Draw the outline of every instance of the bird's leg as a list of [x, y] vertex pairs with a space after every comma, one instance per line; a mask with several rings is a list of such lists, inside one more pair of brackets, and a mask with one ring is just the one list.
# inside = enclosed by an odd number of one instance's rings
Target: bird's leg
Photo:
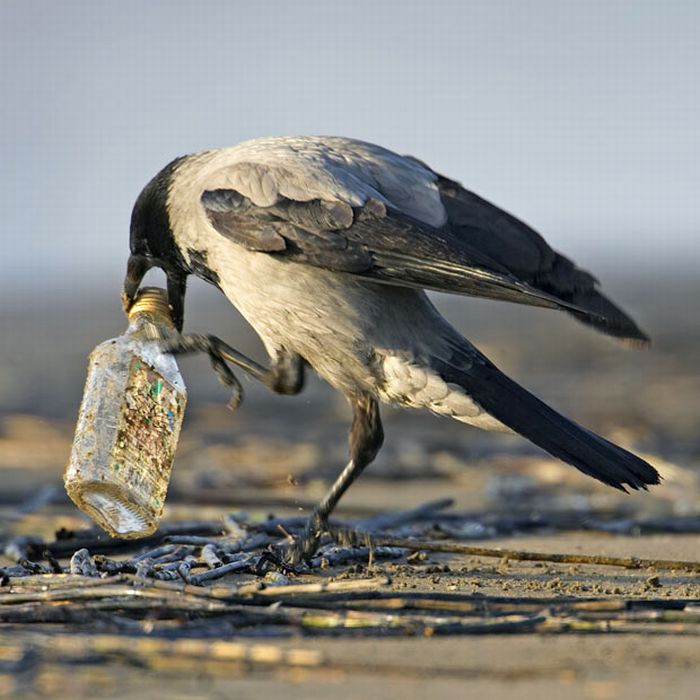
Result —
[[241, 368], [276, 393], [287, 394], [298, 394], [304, 386], [304, 363], [300, 356], [292, 352], [279, 351], [273, 359], [271, 366], [267, 368], [241, 353], [216, 336], [192, 334], [174, 336], [162, 342], [163, 350], [175, 354], [186, 354], [202, 352], [208, 354], [219, 379], [226, 385], [234, 387], [234, 396], [231, 402], [239, 401], [242, 394], [240, 384], [225, 363], [229, 362]]
[[350, 460], [321, 502], [315, 507], [307, 523], [304, 533], [286, 553], [285, 558], [290, 564], [295, 565], [310, 559], [317, 549], [321, 536], [328, 526], [328, 518], [342, 496], [362, 472], [374, 459], [383, 443], [384, 435], [377, 401], [368, 395], [361, 395], [353, 400], [353, 420], [349, 438]]
[[304, 361], [298, 354], [284, 350], [277, 349], [268, 371], [267, 386], [276, 393], [286, 395], [296, 395], [303, 389], [305, 377], [305, 366]]

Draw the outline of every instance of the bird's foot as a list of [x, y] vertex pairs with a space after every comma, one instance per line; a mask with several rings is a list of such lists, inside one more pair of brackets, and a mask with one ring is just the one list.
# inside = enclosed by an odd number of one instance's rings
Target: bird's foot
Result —
[[297, 567], [291, 565], [284, 560], [277, 549], [273, 548], [269, 548], [261, 553], [255, 566], [254, 573], [259, 576], [263, 576], [272, 568], [278, 570], [286, 575], [287, 574], [297, 575], [301, 573]]
[[322, 536], [328, 530], [328, 523], [327, 518], [314, 511], [309, 518], [302, 534], [294, 538], [291, 544], [282, 545], [280, 554], [283, 561], [290, 566], [297, 567], [303, 563], [309, 565], [320, 544]]
[[296, 537], [290, 538], [290, 542], [277, 546], [271, 551], [267, 561], [288, 573], [300, 573], [300, 567], [311, 567], [318, 563], [315, 556], [320, 555], [318, 551], [323, 541], [329, 539], [337, 545], [348, 547], [372, 546], [369, 533], [365, 531], [331, 525], [326, 518], [315, 512], [310, 517], [302, 534]]
[[240, 404], [243, 398], [243, 390], [240, 382], [228, 366], [218, 346], [218, 340], [212, 336], [195, 334], [181, 335], [177, 334], [161, 342], [161, 349], [165, 352], [176, 354], [207, 353], [213, 369], [219, 381], [225, 386], [231, 389], [232, 394], [227, 406], [234, 411]]

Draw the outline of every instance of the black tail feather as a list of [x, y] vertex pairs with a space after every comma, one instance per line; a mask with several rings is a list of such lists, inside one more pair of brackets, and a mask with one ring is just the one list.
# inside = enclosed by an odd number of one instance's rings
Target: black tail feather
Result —
[[660, 475], [652, 466], [640, 458], [559, 414], [504, 374], [482, 355], [473, 356], [474, 350], [470, 348], [469, 356], [449, 363], [438, 361], [436, 367], [445, 380], [463, 387], [472, 399], [491, 415], [505, 425], [557, 458], [572, 465], [584, 473], [610, 486], [625, 491], [629, 488], [636, 489], [645, 489], [660, 482]]

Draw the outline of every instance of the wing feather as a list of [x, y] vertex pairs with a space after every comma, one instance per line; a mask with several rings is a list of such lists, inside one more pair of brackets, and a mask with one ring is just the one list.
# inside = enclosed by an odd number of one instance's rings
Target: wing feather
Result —
[[[498, 263], [479, 251], [455, 239], [448, 229], [435, 229], [370, 201], [365, 207], [352, 210], [353, 222], [348, 227], [342, 203], [338, 214], [338, 204], [315, 201], [302, 203], [281, 201], [270, 207], [256, 207], [251, 201], [239, 203], [239, 193], [226, 195], [220, 189], [215, 201], [211, 192], [205, 192], [201, 200], [210, 223], [221, 234], [249, 250], [269, 253], [292, 261], [305, 263], [333, 270], [358, 274], [384, 283], [492, 298], [539, 306], [576, 310], [575, 306], [524, 284]], [[227, 199], [236, 204], [228, 211], [221, 211], [223, 204]], [[332, 218], [337, 228], [329, 229], [320, 226]]]
[[448, 217], [448, 225], [461, 239], [479, 249], [505, 267], [527, 285], [546, 293], [570, 305], [570, 312], [579, 320], [607, 334], [641, 345], [648, 344], [649, 338], [626, 313], [600, 292], [597, 279], [588, 272], [579, 268], [570, 260], [551, 248], [540, 234], [520, 220], [448, 178], [438, 175], [438, 185]]
[[[217, 179], [215, 188], [205, 190], [200, 200], [210, 224], [221, 234], [246, 248], [293, 261], [362, 276], [377, 282], [469, 295], [566, 310], [579, 320], [611, 335], [644, 343], [648, 338], [626, 314], [598, 291], [596, 279], [550, 248], [544, 239], [527, 224], [413, 159], [400, 157], [381, 150], [364, 152], [362, 143], [359, 153], [351, 154], [343, 197], [330, 184], [326, 198], [298, 200], [289, 196], [295, 182], [312, 182], [318, 191], [324, 177], [337, 184], [345, 171], [337, 164], [341, 157], [335, 154], [332, 167], [326, 162], [318, 164], [319, 176], [314, 180], [312, 163], [301, 160], [299, 174], [294, 175], [293, 162], [287, 159], [284, 169], [267, 164], [238, 163]], [[427, 196], [429, 206], [409, 206], [410, 196]], [[445, 213], [440, 216], [432, 199], [434, 190], [438, 192]], [[431, 213], [420, 220], [409, 214], [415, 211]], [[230, 185], [245, 180], [244, 193]], [[402, 173], [406, 174], [405, 190], [402, 194]], [[369, 179], [362, 191], [361, 175]], [[394, 202], [401, 197], [401, 210]], [[380, 199], [374, 196], [379, 186]]]

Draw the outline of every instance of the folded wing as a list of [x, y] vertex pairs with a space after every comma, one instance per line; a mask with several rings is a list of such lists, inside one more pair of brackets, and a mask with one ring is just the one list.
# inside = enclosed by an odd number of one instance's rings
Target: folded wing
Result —
[[245, 248], [297, 262], [357, 275], [379, 282], [505, 300], [513, 302], [566, 310], [579, 320], [607, 334], [642, 343], [648, 338], [626, 314], [599, 292], [594, 278], [551, 249], [539, 234], [519, 220], [448, 179], [434, 174], [446, 215], [446, 222], [438, 227], [416, 219], [387, 202], [371, 197], [358, 207], [333, 198], [298, 201], [280, 196], [269, 206], [259, 206], [235, 189], [221, 188], [206, 190], [201, 197], [201, 203], [211, 224], [219, 233]]

